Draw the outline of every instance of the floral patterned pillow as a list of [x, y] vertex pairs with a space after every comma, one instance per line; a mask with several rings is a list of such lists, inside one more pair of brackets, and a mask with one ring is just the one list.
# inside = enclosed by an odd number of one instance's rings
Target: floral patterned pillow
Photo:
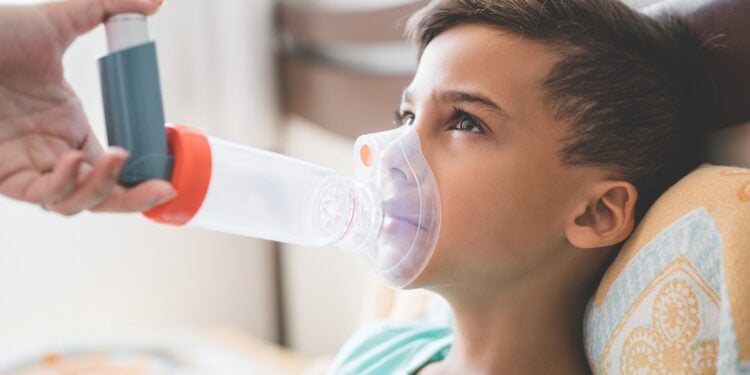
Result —
[[585, 321], [585, 341], [587, 353], [593, 372], [603, 374], [750, 374], [750, 170], [713, 166], [703, 166], [686, 177], [664, 194], [654, 205], [628, 241], [604, 277], [587, 310]]

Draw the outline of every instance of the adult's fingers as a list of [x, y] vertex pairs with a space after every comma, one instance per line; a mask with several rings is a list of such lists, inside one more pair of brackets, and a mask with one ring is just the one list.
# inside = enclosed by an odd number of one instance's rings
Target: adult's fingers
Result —
[[39, 176], [38, 172], [34, 172], [34, 176], [29, 176], [30, 180], [21, 199], [29, 202], [43, 205], [67, 197], [75, 188], [77, 182], [79, 169], [84, 159], [84, 155], [80, 152], [71, 152], [61, 157], [51, 172]]
[[119, 186], [115, 187], [110, 195], [102, 203], [91, 209], [91, 211], [98, 212], [141, 212], [167, 202], [177, 195], [171, 184], [166, 181], [153, 179], [155, 180], [149, 180], [129, 189]]
[[65, 215], [73, 215], [98, 205], [106, 199], [116, 185], [117, 181], [117, 177], [121, 168], [128, 156], [127, 152], [121, 149], [113, 149], [101, 156], [90, 170], [82, 173], [79, 183], [74, 192], [64, 199], [55, 202], [51, 204], [46, 205], [46, 209]]
[[88, 126], [88, 119], [87, 122], [88, 130], [83, 142], [80, 147], [80, 151], [82, 151], [85, 157], [85, 160], [90, 164], [94, 164], [105, 151], [99, 142], [94, 133], [89, 124]]
[[62, 41], [66, 47], [78, 36], [91, 30], [106, 20], [110, 15], [121, 13], [132, 12], [150, 15], [156, 12], [164, 0], [68, 0], [41, 5], [42, 9], [54, 25], [61, 33]]

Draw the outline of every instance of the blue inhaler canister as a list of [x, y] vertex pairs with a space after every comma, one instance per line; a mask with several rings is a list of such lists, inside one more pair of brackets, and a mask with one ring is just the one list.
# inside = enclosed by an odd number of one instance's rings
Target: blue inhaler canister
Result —
[[146, 18], [143, 14], [125, 13], [112, 16], [105, 22], [109, 53], [98, 60], [108, 140], [109, 146], [119, 146], [129, 151], [130, 156], [121, 171], [118, 180], [121, 185], [130, 187], [149, 179], [171, 180], [173, 159], [168, 150], [164, 122], [164, 116], [155, 43], [149, 40]]

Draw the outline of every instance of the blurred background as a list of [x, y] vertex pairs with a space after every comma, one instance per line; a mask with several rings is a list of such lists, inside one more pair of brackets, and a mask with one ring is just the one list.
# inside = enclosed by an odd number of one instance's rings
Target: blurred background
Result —
[[[306, 357], [334, 354], [347, 337], [351, 335], [366, 314], [366, 291], [374, 286], [367, 267], [357, 256], [333, 248], [313, 249], [285, 246], [254, 239], [155, 224], [138, 215], [82, 214], [68, 219], [47, 213], [38, 207], [0, 198], [0, 353], [12, 354], [20, 348], [77, 337], [128, 332], [168, 334], [219, 329], [283, 345]], [[352, 166], [351, 151], [355, 135], [389, 128], [402, 91], [415, 67], [415, 53], [401, 38], [404, 19], [421, 3], [407, 0], [292, 0], [284, 2], [269, 0], [167, 0], [160, 11], [149, 20], [150, 35], [157, 45], [166, 117], [169, 122], [188, 124], [214, 136], [285, 153], [349, 173]], [[101, 143], [106, 144], [97, 61], [107, 50], [102, 26], [74, 42], [65, 57], [66, 76], [78, 94]], [[42, 1], [4, 1], [0, 4], [28, 4]]]
[[[278, 344], [307, 359], [334, 354], [359, 325], [376, 315], [373, 295], [378, 286], [363, 262], [355, 255], [330, 248], [314, 249], [152, 223], [139, 215], [82, 214], [68, 219], [44, 212], [39, 207], [0, 199], [0, 359], [35, 343], [111, 333], [136, 332], [162, 335], [219, 330], [237, 338]], [[166, 0], [161, 10], [150, 19], [150, 32], [157, 45], [167, 121], [194, 126], [213, 136], [289, 154], [349, 173], [353, 165], [350, 155], [355, 135], [389, 128], [403, 88], [407, 85], [416, 67], [415, 52], [402, 38], [404, 20], [426, 2], [409, 0], [221, 0]], [[96, 59], [107, 51], [102, 27], [77, 40], [65, 56], [66, 76], [79, 95], [101, 143], [106, 142]], [[631, 0], [632, 5], [643, 5], [651, 1]], [[0, 0], [0, 4], [34, 2]]]

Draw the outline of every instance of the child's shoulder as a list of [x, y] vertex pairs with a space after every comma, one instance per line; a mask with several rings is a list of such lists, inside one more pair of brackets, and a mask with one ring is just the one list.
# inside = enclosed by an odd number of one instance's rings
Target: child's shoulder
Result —
[[453, 338], [453, 333], [450, 326], [430, 323], [422, 321], [413, 321], [409, 322], [386, 320], [367, 325], [350, 338], [337, 355], [331, 369], [331, 374], [408, 374], [412, 373], [429, 362], [442, 360], [449, 351]]

